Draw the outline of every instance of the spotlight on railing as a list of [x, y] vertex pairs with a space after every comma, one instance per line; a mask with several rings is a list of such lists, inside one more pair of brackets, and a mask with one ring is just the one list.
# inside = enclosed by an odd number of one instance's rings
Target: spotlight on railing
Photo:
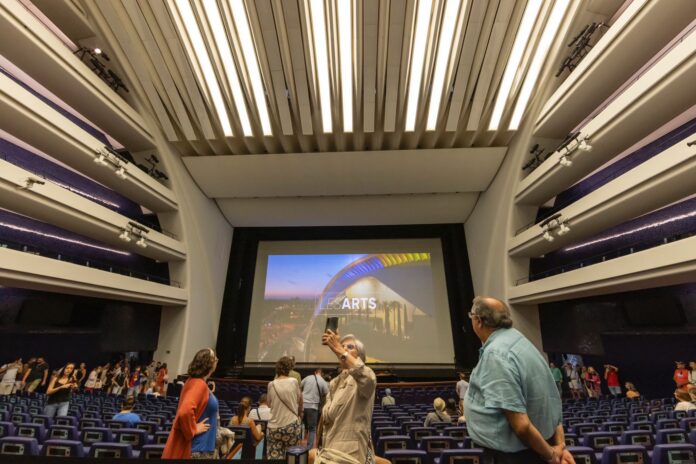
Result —
[[136, 242], [136, 245], [143, 249], [148, 247], [146, 246], [148, 246], [144, 237], [141, 236]]
[[125, 180], [127, 177], [125, 169], [123, 166], [120, 166], [115, 172], [116, 175], [120, 178]]
[[559, 160], [559, 164], [564, 167], [568, 167], [572, 166], [573, 163], [569, 156], [567, 154], [563, 154]]
[[104, 153], [100, 152], [94, 159], [93, 161], [97, 164], [104, 166], [108, 165], [107, 161], [106, 160], [106, 156]]
[[557, 234], [557, 235], [562, 236], [570, 232], [570, 228], [567, 224], [566, 222], [561, 222], [558, 229]]
[[542, 237], [549, 242], [553, 242], [554, 241], [554, 237], [548, 232], [550, 231], [545, 231]]
[[120, 234], [118, 238], [125, 242], [127, 242], [125, 243], [131, 242], [132, 239], [128, 230], [124, 229]]

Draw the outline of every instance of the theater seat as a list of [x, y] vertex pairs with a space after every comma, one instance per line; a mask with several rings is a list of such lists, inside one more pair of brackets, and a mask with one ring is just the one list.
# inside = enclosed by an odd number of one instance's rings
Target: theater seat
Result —
[[84, 451], [83, 444], [78, 441], [71, 440], [49, 439], [44, 442], [41, 451], [41, 456], [64, 457], [74, 457], [79, 458], [84, 457]]
[[94, 443], [107, 443], [113, 441], [113, 433], [110, 429], [101, 427], [84, 428], [81, 433], [81, 439], [82, 443], [86, 445], [90, 445]]
[[46, 437], [46, 430], [42, 424], [22, 423], [17, 425], [15, 430], [15, 434], [20, 437], [35, 438], [39, 444], [43, 443]]
[[154, 444], [166, 444], [169, 435], [169, 431], [159, 431], [154, 434]]
[[679, 425], [677, 420], [675, 419], [665, 418], [667, 419], [660, 419], [656, 421], [656, 430], [671, 429], [678, 428]]
[[383, 455], [385, 451], [396, 449], [408, 449], [410, 442], [410, 437], [406, 435], [391, 435], [389, 436], [383, 436], [377, 440], [377, 445], [376, 452], [379, 456]]
[[86, 428], [100, 428], [104, 426], [104, 422], [100, 419], [92, 418], [84, 418], [79, 421], [79, 429], [82, 430]]
[[131, 445], [134, 450], [139, 450], [145, 445], [149, 443], [147, 430], [123, 428], [114, 430], [114, 441], [118, 443], [126, 443]]
[[577, 446], [581, 443], [579, 443], [579, 439], [577, 435], [573, 433], [565, 433], [564, 435], [565, 445], [568, 446]]
[[72, 426], [77, 427], [78, 425], [78, 421], [76, 417], [74, 416], [60, 416], [62, 417], [58, 417], [54, 418], [54, 425], [68, 426]]
[[457, 438], [458, 441], [463, 442], [468, 435], [467, 426], [451, 426], [445, 428], [442, 432], [443, 435], [452, 437]]
[[621, 434], [620, 441], [621, 445], [638, 445], [643, 446], [647, 449], [651, 451], [654, 446], [655, 442], [653, 434], [648, 431], [642, 430], [627, 430]]
[[384, 457], [389, 460], [393, 464], [428, 464], [428, 457], [426, 451], [409, 449], [407, 450], [392, 450], [385, 452]]
[[647, 421], [642, 421], [632, 422], [629, 426], [628, 430], [643, 430], [648, 431], [651, 433], [655, 433], [655, 426], [652, 422], [645, 420]]
[[35, 438], [17, 437], [5, 437], [0, 440], [0, 455], [18, 455], [37, 456], [39, 453], [39, 447], [38, 442]]
[[596, 457], [594, 449], [589, 447], [581, 446], [571, 446], [566, 448], [573, 456], [576, 464], [596, 464]]
[[9, 422], [0, 422], [0, 438], [2, 438], [6, 436], [14, 436], [15, 434], [15, 427], [13, 423]]
[[688, 443], [687, 433], [681, 428], [672, 428], [670, 429], [664, 429], [656, 431], [656, 437], [655, 442], [658, 444], [667, 444], [684, 443]]
[[49, 416], [45, 415], [33, 415], [30, 422], [32, 423], [44, 425], [45, 429], [49, 429], [53, 424], [53, 418]]
[[90, 448], [89, 457], [94, 458], [133, 458], [133, 451], [131, 445], [124, 443], [93, 443]]
[[679, 422], [680, 427], [684, 429], [685, 431], [689, 432], [693, 430], [696, 430], [696, 417], [688, 417], [681, 419]]
[[483, 464], [483, 450], [479, 448], [475, 448], [473, 449], [451, 449], [443, 450], [440, 455], [433, 460], [434, 464]]
[[161, 459], [165, 446], [166, 445], [154, 444], [151, 444], [143, 446], [140, 452], [140, 458], [149, 459]]
[[650, 462], [646, 448], [638, 445], [617, 445], [615, 446], [608, 446], [603, 449], [601, 464], [627, 464], [631, 463], [640, 464], [644, 464]]
[[618, 445], [618, 434], [611, 432], [594, 432], [585, 434], [581, 439], [582, 446], [590, 447], [597, 451], [602, 451], [605, 447], [609, 446]]
[[48, 439], [73, 440], [78, 440], [79, 437], [78, 432], [76, 427], [71, 426], [57, 425], [53, 425], [49, 430], [47, 436]]
[[652, 464], [691, 464], [696, 463], [696, 446], [691, 444], [664, 444], [662, 445], [656, 445], [653, 452], [652, 460]]

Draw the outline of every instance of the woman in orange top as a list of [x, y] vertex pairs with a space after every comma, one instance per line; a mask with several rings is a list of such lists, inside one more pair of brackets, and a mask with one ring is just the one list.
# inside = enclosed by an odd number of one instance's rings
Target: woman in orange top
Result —
[[178, 409], [162, 456], [163, 459], [191, 459], [192, 443], [195, 436], [207, 433], [210, 428], [207, 418], [198, 422], [206, 409], [210, 393], [207, 384], [207, 379], [216, 369], [218, 360], [213, 349], [207, 348], [197, 352], [188, 368], [189, 379], [185, 383], [181, 393]]
[[156, 384], [157, 390], [163, 397], [166, 393], [165, 388], [165, 384], [167, 380], [168, 376], [167, 363], [163, 363], [156, 375]]

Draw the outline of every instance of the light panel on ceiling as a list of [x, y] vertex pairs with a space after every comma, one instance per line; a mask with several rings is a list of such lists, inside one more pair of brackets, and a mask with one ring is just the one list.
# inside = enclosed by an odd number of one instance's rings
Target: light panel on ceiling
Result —
[[353, 0], [337, 0], [337, 21], [338, 25], [341, 86], [342, 103], [343, 127], [344, 132], [353, 132], [353, 93], [352, 89], [353, 83], [353, 59], [352, 55], [353, 33]]
[[329, 64], [325, 10], [324, 0], [310, 0], [309, 5], [310, 17], [315, 57], [315, 71], [317, 75], [322, 126], [323, 132], [330, 133], [333, 129], [331, 107], [331, 91], [329, 73]]
[[405, 130], [410, 132], [415, 130], [418, 103], [423, 75], [425, 70], [425, 60], [429, 28], [434, 1], [432, 0], [418, 0], [412, 50], [410, 64], [410, 68], [408, 84], [408, 91], [406, 105], [406, 113]]
[[447, 0], [444, 11], [441, 29], [438, 41], [438, 46], [434, 72], [431, 87], [431, 92], [426, 125], [426, 130], [431, 131], [436, 130], [437, 119], [440, 109], [440, 105], [444, 91], [446, 74], [452, 51], [454, 46], [458, 43], [457, 28], [460, 11], [465, 11], [465, 4], [462, 8], [462, 0]]
[[528, 46], [533, 29], [539, 15], [542, 4], [542, 0], [530, 0], [527, 4], [509, 56], [491, 117], [488, 128], [490, 130], [497, 130], [499, 126], [512, 89], [514, 79], [519, 69], [524, 53]]
[[198, 62], [211, 98], [213, 106], [218, 117], [225, 136], [231, 137], [233, 133], [229, 117], [218, 81], [215, 73], [197, 21], [190, 4], [188, 0], [174, 0], [185, 29], [185, 33], [191, 42], [195, 56], [189, 56], [192, 62]]
[[272, 135], [272, 129], [266, 99], [264, 88], [254, 42], [249, 25], [248, 13], [244, 5], [243, 0], [229, 0], [229, 4], [235, 26], [240, 42], [242, 51], [249, 76], [254, 98], [258, 112], [263, 135], [268, 136]]
[[556, 0], [541, 37], [518, 97], [508, 128], [510, 130], [518, 130], [522, 117], [530, 99], [533, 91], [550, 48], [559, 30], [564, 18], [570, 4], [570, 0]]

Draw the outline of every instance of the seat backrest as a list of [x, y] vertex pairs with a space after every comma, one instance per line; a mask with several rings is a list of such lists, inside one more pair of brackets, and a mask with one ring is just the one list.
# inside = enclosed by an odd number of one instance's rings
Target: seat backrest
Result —
[[571, 427], [571, 432], [575, 433], [580, 436], [584, 435], [588, 433], [597, 432], [598, 428], [597, 424], [585, 422], [577, 424]]
[[45, 427], [41, 424], [27, 423], [21, 423], [16, 426], [16, 435], [21, 437], [34, 438], [41, 444], [44, 440], [46, 435], [46, 431]]
[[89, 457], [96, 458], [133, 458], [133, 451], [131, 445], [124, 443], [95, 443], [91, 445], [90, 450]]
[[460, 441], [464, 441], [464, 438], [468, 436], [468, 430], [466, 426], [451, 426], [447, 427], [442, 431], [443, 435], [450, 436], [456, 438]]
[[437, 435], [436, 429], [429, 427], [414, 427], [409, 430], [409, 434], [411, 438], [414, 443], [419, 443], [420, 439], [426, 436], [432, 436]]
[[669, 418], [665, 418], [667, 419], [661, 419], [657, 420], [656, 424], [656, 428], [657, 430], [668, 429], [678, 428], [679, 427], [678, 420]]
[[425, 451], [429, 454], [439, 455], [442, 450], [446, 449], [457, 448], [457, 441], [455, 438], [447, 436], [429, 436], [421, 438], [420, 443], [420, 449]]
[[660, 445], [656, 445], [653, 451], [652, 464], [696, 464], [696, 446], [692, 444], [662, 444]]
[[79, 429], [81, 430], [85, 428], [99, 428], [103, 427], [104, 423], [101, 419], [93, 418], [84, 418], [79, 421]]
[[644, 447], [649, 450], [653, 448], [655, 442], [653, 434], [648, 431], [642, 430], [628, 430], [623, 432], [621, 436], [620, 441], [622, 445], [639, 445]]
[[15, 425], [10, 422], [6, 422], [2, 421], [4, 422], [0, 422], [0, 438], [2, 438], [6, 436], [14, 436], [15, 434]]
[[483, 464], [483, 449], [466, 449], [452, 448], [443, 450], [440, 455], [439, 464]]
[[62, 417], [58, 417], [54, 418], [54, 425], [69, 426], [76, 426], [78, 425], [78, 421], [76, 417], [74, 416], [60, 416]]
[[618, 443], [618, 434], [611, 432], [594, 432], [583, 435], [581, 442], [584, 447], [585, 446], [590, 447], [597, 451], [602, 451], [605, 447], [619, 444]]
[[38, 442], [35, 438], [19, 437], [5, 437], [0, 440], [0, 455], [23, 455], [36, 456], [39, 452], [39, 447]]
[[113, 442], [113, 434], [112, 430], [107, 428], [101, 427], [89, 427], [91, 428], [86, 428], [81, 431], [81, 441], [85, 444]]
[[384, 457], [389, 460], [393, 464], [427, 464], [427, 452], [420, 450], [412, 450], [392, 450], [384, 452]]
[[149, 433], [147, 434], [154, 435], [159, 429], [159, 424], [155, 422], [149, 421], [142, 421], [136, 424], [136, 428], [140, 429], [145, 430]]
[[161, 444], [150, 444], [143, 446], [140, 452], [140, 458], [149, 459], [161, 459], [165, 446]]
[[689, 432], [693, 430], [696, 430], [696, 417], [687, 417], [680, 419], [679, 423], [680, 427], [684, 429], [685, 431]]
[[125, 428], [123, 428], [114, 430], [114, 434], [115, 442], [120, 443], [126, 443], [131, 445], [134, 450], [138, 450], [148, 443], [148, 435], [146, 430]]
[[41, 451], [41, 456], [66, 457], [72, 457], [79, 458], [84, 457], [84, 451], [83, 444], [78, 441], [71, 440], [49, 439], [43, 445]]
[[627, 464], [631, 463], [636, 464], [647, 464], [650, 462], [647, 451], [644, 447], [637, 445], [617, 445], [605, 447], [602, 453], [602, 457], [601, 464]]
[[159, 431], [154, 434], [154, 444], [166, 444], [167, 440], [168, 440], [169, 432], [167, 431]]
[[78, 437], [77, 428], [73, 426], [59, 425], [53, 425], [48, 432], [47, 438], [50, 439], [73, 440], [77, 440]]
[[378, 439], [377, 446], [376, 450], [378, 455], [383, 455], [384, 451], [395, 449], [408, 449], [410, 441], [410, 437], [405, 435], [392, 435], [390, 436], [384, 436]]
[[576, 464], [596, 464], [596, 457], [594, 449], [589, 447], [581, 446], [571, 446], [566, 448], [573, 456], [575, 460]]
[[687, 433], [682, 428], [671, 428], [669, 429], [665, 429], [657, 430], [656, 435], [656, 444], [661, 444], [688, 443]]

